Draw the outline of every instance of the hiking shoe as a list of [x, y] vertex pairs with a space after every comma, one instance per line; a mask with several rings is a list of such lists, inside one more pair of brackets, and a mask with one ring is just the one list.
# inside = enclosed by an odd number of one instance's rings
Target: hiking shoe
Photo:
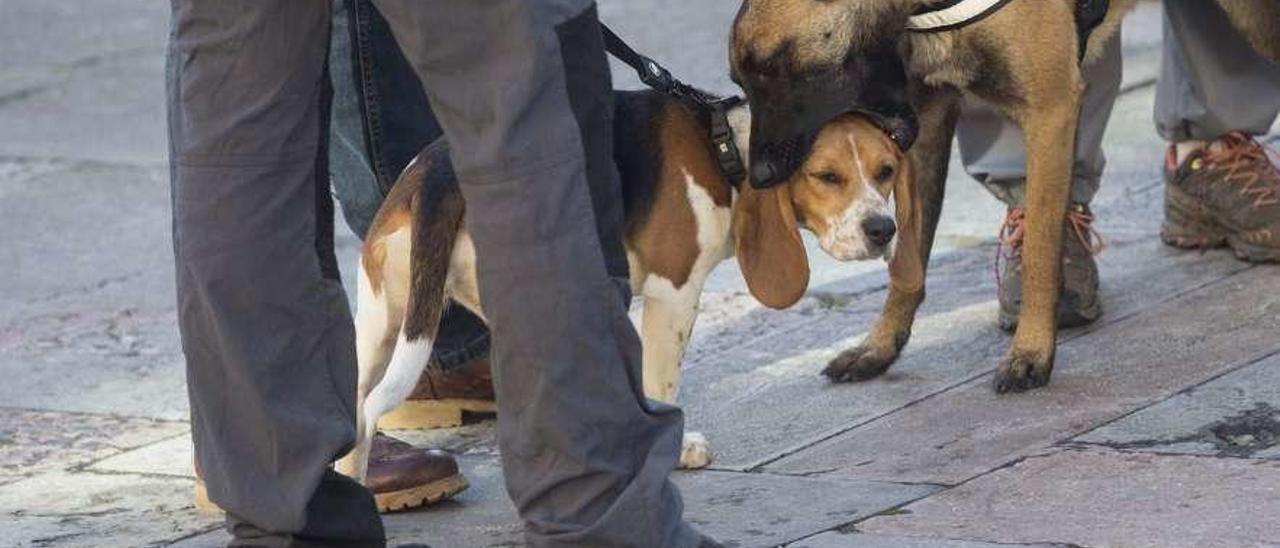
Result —
[[1280, 262], [1280, 171], [1272, 161], [1266, 148], [1254, 138], [1239, 132], [1231, 132], [1210, 145], [1189, 155], [1181, 165], [1177, 165], [1175, 148], [1171, 146], [1166, 159], [1165, 219], [1162, 232], [1162, 240], [1173, 247], [1202, 249], [1229, 246], [1238, 258], [1250, 262]]
[[[1099, 295], [1099, 276], [1095, 256], [1102, 251], [1104, 244], [1100, 236], [1092, 227], [1094, 218], [1088, 207], [1082, 204], [1071, 204], [1064, 227], [1062, 284], [1057, 310], [1057, 323], [1060, 328], [1080, 327], [1096, 321], [1103, 313]], [[1025, 211], [1021, 208], [1010, 208], [999, 233], [996, 261], [996, 272], [1000, 307], [999, 326], [1010, 333], [1017, 328], [1022, 294], [1021, 264], [1023, 239], [1025, 232]]]

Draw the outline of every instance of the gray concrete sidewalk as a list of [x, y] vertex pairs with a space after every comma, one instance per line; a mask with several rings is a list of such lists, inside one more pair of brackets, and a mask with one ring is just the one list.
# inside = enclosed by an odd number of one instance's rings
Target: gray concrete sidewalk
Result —
[[[837, 265], [815, 252], [815, 285], [806, 299], [788, 312], [763, 311], [751, 301], [731, 265], [718, 274], [706, 296], [687, 362], [684, 402], [691, 428], [706, 434], [718, 456], [712, 470], [678, 474], [691, 520], [731, 546], [970, 548], [1005, 546], [1166, 547], [1280, 547], [1280, 311], [1280, 268], [1237, 263], [1228, 252], [1184, 253], [1160, 245], [1162, 146], [1151, 127], [1152, 85], [1159, 59], [1159, 11], [1147, 4], [1126, 24], [1126, 83], [1106, 142], [1112, 162], [1095, 209], [1111, 248], [1100, 258], [1107, 311], [1099, 325], [1063, 333], [1053, 385], [1034, 393], [996, 397], [990, 387], [991, 371], [1009, 339], [997, 327], [992, 243], [1002, 208], [962, 174], [953, 175], [927, 301], [907, 352], [886, 378], [861, 385], [830, 386], [817, 374], [830, 357], [858, 341], [884, 301], [884, 264]], [[0, 546], [85, 547], [214, 547], [225, 543], [218, 516], [196, 512], [191, 503], [192, 472], [182, 360], [175, 327], [161, 71], [168, 16], [165, 4], [151, 0], [40, 1], [4, 0], [0, 7], [0, 281]], [[473, 487], [449, 504], [387, 518], [392, 539], [463, 548], [518, 545], [519, 530], [502, 487], [490, 421], [453, 430], [396, 432], [409, 439], [457, 450]], [[635, 44], [695, 83], [730, 93], [725, 64], [726, 32], [738, 2], [604, 1], [602, 15]], [[353, 267], [357, 240], [345, 231], [338, 240], [343, 267]], [[620, 72], [619, 86], [634, 86], [634, 79]]]

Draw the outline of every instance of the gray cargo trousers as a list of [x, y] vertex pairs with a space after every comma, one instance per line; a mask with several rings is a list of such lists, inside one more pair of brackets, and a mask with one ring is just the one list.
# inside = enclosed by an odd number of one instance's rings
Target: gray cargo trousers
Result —
[[[1168, 141], [1213, 140], [1234, 129], [1253, 134], [1266, 134], [1280, 111], [1280, 67], [1254, 52], [1215, 3], [1204, 0], [1164, 0], [1165, 17], [1162, 67], [1156, 90], [1155, 120], [1158, 133]], [[989, 189], [998, 199], [1012, 206], [1021, 205], [1025, 197], [1026, 154], [1021, 129], [986, 105], [967, 103], [957, 129], [961, 158], [967, 172]], [[1087, 86], [1080, 117], [1071, 199], [1088, 205], [1098, 190], [1105, 162], [1102, 141], [1122, 80], [1122, 58], [1117, 36], [1102, 59], [1085, 69]]]
[[[499, 415], [498, 434], [507, 485], [532, 546], [693, 547], [700, 537], [683, 520], [680, 496], [667, 477], [677, 463], [683, 425], [680, 410], [648, 401], [642, 394], [639, 340], [626, 314], [626, 261], [621, 244], [621, 200], [611, 156], [612, 85], [591, 0], [378, 0], [377, 4], [421, 80], [452, 146], [475, 245], [483, 305], [492, 329]], [[352, 324], [332, 251], [332, 209], [326, 168], [329, 89], [326, 66], [331, 0], [172, 0], [169, 107], [179, 320], [187, 366], [195, 451], [212, 499], [226, 510], [240, 546], [379, 546], [383, 534], [369, 495], [329, 469], [353, 445], [356, 374]]]
[[1216, 3], [1202, 0], [1165, 0], [1164, 47], [1161, 71], [1156, 93], [1155, 122], [1158, 133], [1171, 143], [1191, 140], [1212, 141], [1231, 131], [1242, 131], [1253, 136], [1266, 134], [1280, 113], [1280, 66], [1254, 51]]

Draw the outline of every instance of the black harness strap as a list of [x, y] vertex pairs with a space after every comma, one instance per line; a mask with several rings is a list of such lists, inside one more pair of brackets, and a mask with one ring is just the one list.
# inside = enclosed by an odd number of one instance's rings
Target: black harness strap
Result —
[[608, 27], [601, 23], [602, 32], [607, 52], [636, 71], [641, 81], [653, 90], [676, 99], [690, 102], [709, 114], [711, 147], [722, 174], [730, 185], [735, 186], [746, 177], [746, 170], [728, 116], [729, 110], [743, 103], [743, 98], [736, 96], [721, 98], [681, 82], [664, 67], [652, 59], [637, 52]]

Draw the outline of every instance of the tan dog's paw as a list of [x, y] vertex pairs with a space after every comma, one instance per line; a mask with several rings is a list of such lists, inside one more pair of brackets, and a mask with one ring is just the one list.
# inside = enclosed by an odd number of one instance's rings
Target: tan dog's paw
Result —
[[1001, 361], [995, 374], [994, 387], [997, 393], [1020, 392], [1044, 386], [1049, 383], [1053, 367], [1053, 357], [1050, 353], [1046, 359], [1043, 352], [1029, 351], [1021, 351], [1012, 347]]
[[879, 376], [884, 373], [897, 358], [897, 352], [881, 350], [872, 345], [864, 343], [852, 349], [843, 352], [829, 362], [828, 366], [821, 372], [832, 382], [840, 383], [849, 382], [859, 382], [869, 380]]
[[704, 468], [710, 464], [712, 460], [712, 455], [707, 440], [702, 434], [694, 432], [686, 432], [683, 437], [682, 448], [679, 464], [679, 468], [688, 470]]

